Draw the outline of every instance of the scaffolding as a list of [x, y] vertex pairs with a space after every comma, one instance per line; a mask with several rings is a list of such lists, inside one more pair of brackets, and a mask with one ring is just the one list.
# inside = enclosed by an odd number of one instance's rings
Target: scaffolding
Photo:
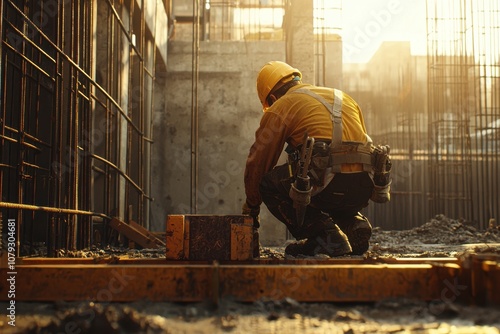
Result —
[[134, 1], [56, 1], [52, 0], [28, 1], [16, 1], [6, 0], [1, 3], [1, 63], [0, 88], [1, 148], [0, 189], [2, 196], [1, 206], [3, 218], [16, 219], [18, 255], [32, 255], [38, 243], [47, 246], [46, 255], [57, 256], [59, 251], [79, 249], [95, 244], [104, 244], [114, 236], [106, 228], [106, 222], [112, 217], [120, 217], [147, 226], [149, 212], [150, 190], [151, 112], [155, 66], [155, 32], [147, 27], [147, 13], [156, 13], [157, 2], [142, 2], [143, 9]]

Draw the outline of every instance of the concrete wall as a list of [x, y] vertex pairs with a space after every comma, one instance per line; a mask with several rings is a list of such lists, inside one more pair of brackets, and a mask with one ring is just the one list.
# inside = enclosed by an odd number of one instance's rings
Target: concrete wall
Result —
[[[197, 187], [198, 204], [196, 213], [205, 214], [240, 214], [242, 205], [245, 199], [243, 176], [248, 151], [254, 139], [254, 134], [262, 115], [261, 106], [256, 93], [256, 77], [261, 67], [269, 60], [285, 60], [285, 49], [284, 42], [275, 41], [241, 42], [212, 42], [200, 42], [198, 97], [199, 105], [199, 136], [198, 155], [199, 173]], [[152, 171], [152, 194], [154, 198], [152, 205], [151, 231], [164, 231], [167, 214], [195, 213], [191, 206], [191, 113], [192, 69], [191, 41], [171, 41], [168, 47], [168, 59], [166, 73], [159, 73], [156, 80], [155, 96]], [[261, 236], [261, 243], [265, 245], [279, 245], [285, 241], [286, 235], [284, 225], [271, 216], [263, 204]]]

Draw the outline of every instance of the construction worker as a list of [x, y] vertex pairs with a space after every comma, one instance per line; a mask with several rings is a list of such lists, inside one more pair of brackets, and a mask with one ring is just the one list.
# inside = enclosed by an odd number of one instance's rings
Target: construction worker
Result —
[[[366, 131], [362, 113], [356, 102], [348, 95], [339, 90], [302, 83], [302, 73], [285, 62], [271, 61], [262, 67], [257, 78], [257, 92], [264, 112], [248, 155], [244, 177], [246, 197], [242, 213], [254, 217], [254, 227], [259, 228], [260, 205], [263, 201], [271, 213], [284, 224], [297, 241], [288, 245], [285, 250], [286, 254], [294, 256], [301, 255], [312, 256], [320, 253], [335, 256], [350, 254], [360, 255], [368, 250], [372, 229], [370, 222], [359, 211], [368, 205], [370, 199], [378, 203], [388, 202], [390, 198], [390, 162], [388, 146], [374, 146]], [[288, 163], [276, 166], [284, 147], [287, 143]], [[300, 187], [297, 183], [300, 168], [307, 168], [300, 180], [307, 180]], [[303, 213], [302, 217], [297, 214], [300, 209]]]

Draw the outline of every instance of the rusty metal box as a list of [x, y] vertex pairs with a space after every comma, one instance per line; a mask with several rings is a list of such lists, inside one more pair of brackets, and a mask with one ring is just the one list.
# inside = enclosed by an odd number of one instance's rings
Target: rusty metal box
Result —
[[242, 215], [169, 215], [167, 219], [166, 228], [166, 259], [171, 260], [249, 260], [253, 258], [253, 222], [251, 217]]

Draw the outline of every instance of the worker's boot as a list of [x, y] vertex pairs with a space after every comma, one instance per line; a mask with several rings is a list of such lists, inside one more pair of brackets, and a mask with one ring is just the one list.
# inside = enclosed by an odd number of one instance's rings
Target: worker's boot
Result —
[[332, 257], [341, 256], [350, 253], [352, 249], [346, 236], [337, 225], [333, 225], [329, 230], [325, 230], [318, 235], [307, 239], [298, 241], [290, 244], [285, 248], [285, 254], [291, 255], [295, 257], [299, 255], [312, 256], [319, 254], [325, 254]]
[[366, 217], [360, 213], [358, 213], [353, 217], [346, 219], [340, 219], [336, 220], [336, 222], [342, 231], [346, 234], [352, 248], [352, 255], [361, 255], [365, 253], [369, 248], [369, 240], [372, 234], [372, 227], [370, 223]]

